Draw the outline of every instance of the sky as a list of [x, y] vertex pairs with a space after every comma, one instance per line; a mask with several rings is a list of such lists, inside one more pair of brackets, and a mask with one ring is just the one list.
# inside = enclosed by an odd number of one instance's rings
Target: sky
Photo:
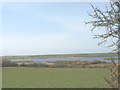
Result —
[[105, 2], [90, 2], [92, 3], [86, 2], [44, 2], [18, 3], [14, 3], [10, 2], [12, 3], [4, 3], [2, 6], [2, 27], [1, 36], [3, 37], [0, 37], [1, 41], [2, 52], [0, 54], [5, 55], [33, 55], [54, 54], [64, 54], [93, 53], [108, 52], [112, 50], [112, 48], [108, 48], [104, 45], [102, 46], [98, 46], [99, 39], [93, 39], [93, 34], [91, 31], [91, 27], [90, 25], [86, 25], [85, 22], [88, 21], [92, 20], [88, 13], [89, 12], [91, 13], [92, 9], [90, 4], [91, 4], [104, 10], [106, 5], [109, 3]]

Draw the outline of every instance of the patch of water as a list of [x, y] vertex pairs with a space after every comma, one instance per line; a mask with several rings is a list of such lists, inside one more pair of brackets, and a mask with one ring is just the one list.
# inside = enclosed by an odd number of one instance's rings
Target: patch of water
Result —
[[60, 57], [62, 58], [40, 58], [26, 59], [12, 59], [12, 61], [27, 61], [40, 62], [48, 62], [61, 61], [87, 61], [91, 62], [94, 61], [98, 61], [99, 60], [100, 61], [111, 62], [111, 60], [105, 60], [105, 57], [70, 57], [64, 58]]

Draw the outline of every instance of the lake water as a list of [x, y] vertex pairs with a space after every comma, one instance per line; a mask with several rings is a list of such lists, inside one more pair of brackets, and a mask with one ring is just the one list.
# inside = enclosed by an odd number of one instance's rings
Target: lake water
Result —
[[[90, 62], [98, 60], [107, 62], [111, 62], [111, 60], [106, 60], [104, 59], [108, 57], [69, 57], [63, 58], [64, 57], [55, 58], [57, 57], [53, 58], [40, 58], [26, 59], [12, 59], [12, 61], [27, 61], [40, 62], [48, 62], [61, 61], [79, 61], [77, 60], [82, 61], [92, 61]], [[117, 60], [116, 59], [116, 61], [117, 61]]]

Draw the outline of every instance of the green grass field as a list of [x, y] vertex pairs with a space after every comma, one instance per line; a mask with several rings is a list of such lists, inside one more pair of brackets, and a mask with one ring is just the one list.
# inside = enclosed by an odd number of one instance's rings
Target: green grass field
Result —
[[104, 77], [110, 78], [110, 74], [109, 69], [101, 69], [91, 68], [93, 69], [88, 68], [84, 69], [76, 68], [29, 68], [24, 68], [20, 67], [22, 68], [3, 68], [2, 70], [3, 78], [2, 82], [3, 88], [100, 88], [109, 87], [109, 86], [104, 79]]

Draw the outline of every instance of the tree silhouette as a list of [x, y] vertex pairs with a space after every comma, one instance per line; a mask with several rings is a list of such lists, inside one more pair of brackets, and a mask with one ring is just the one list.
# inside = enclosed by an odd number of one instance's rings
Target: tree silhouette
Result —
[[92, 21], [86, 22], [86, 24], [88, 24], [92, 25], [92, 27], [91, 31], [93, 32], [94, 36], [94, 38], [102, 39], [100, 40], [102, 41], [97, 44], [100, 45], [101, 45], [105, 43], [108, 43], [108, 41], [110, 41], [109, 44], [106, 46], [110, 47], [114, 47], [113, 51], [111, 52], [117, 52], [118, 54], [118, 63], [116, 63], [113, 61], [112, 60], [113, 65], [110, 69], [111, 73], [111, 79], [109, 80], [108, 81], [105, 77], [105, 79], [109, 84], [112, 88], [114, 88], [118, 87], [120, 90], [120, 75], [119, 71], [120, 69], [119, 67], [120, 63], [119, 65], [120, 51], [120, 2], [119, 0], [117, 1], [112, 1], [109, 3], [109, 7], [108, 8], [107, 6], [105, 11], [103, 11], [100, 9], [91, 5], [93, 10], [93, 14], [89, 13], [89, 16], [92, 17]]

